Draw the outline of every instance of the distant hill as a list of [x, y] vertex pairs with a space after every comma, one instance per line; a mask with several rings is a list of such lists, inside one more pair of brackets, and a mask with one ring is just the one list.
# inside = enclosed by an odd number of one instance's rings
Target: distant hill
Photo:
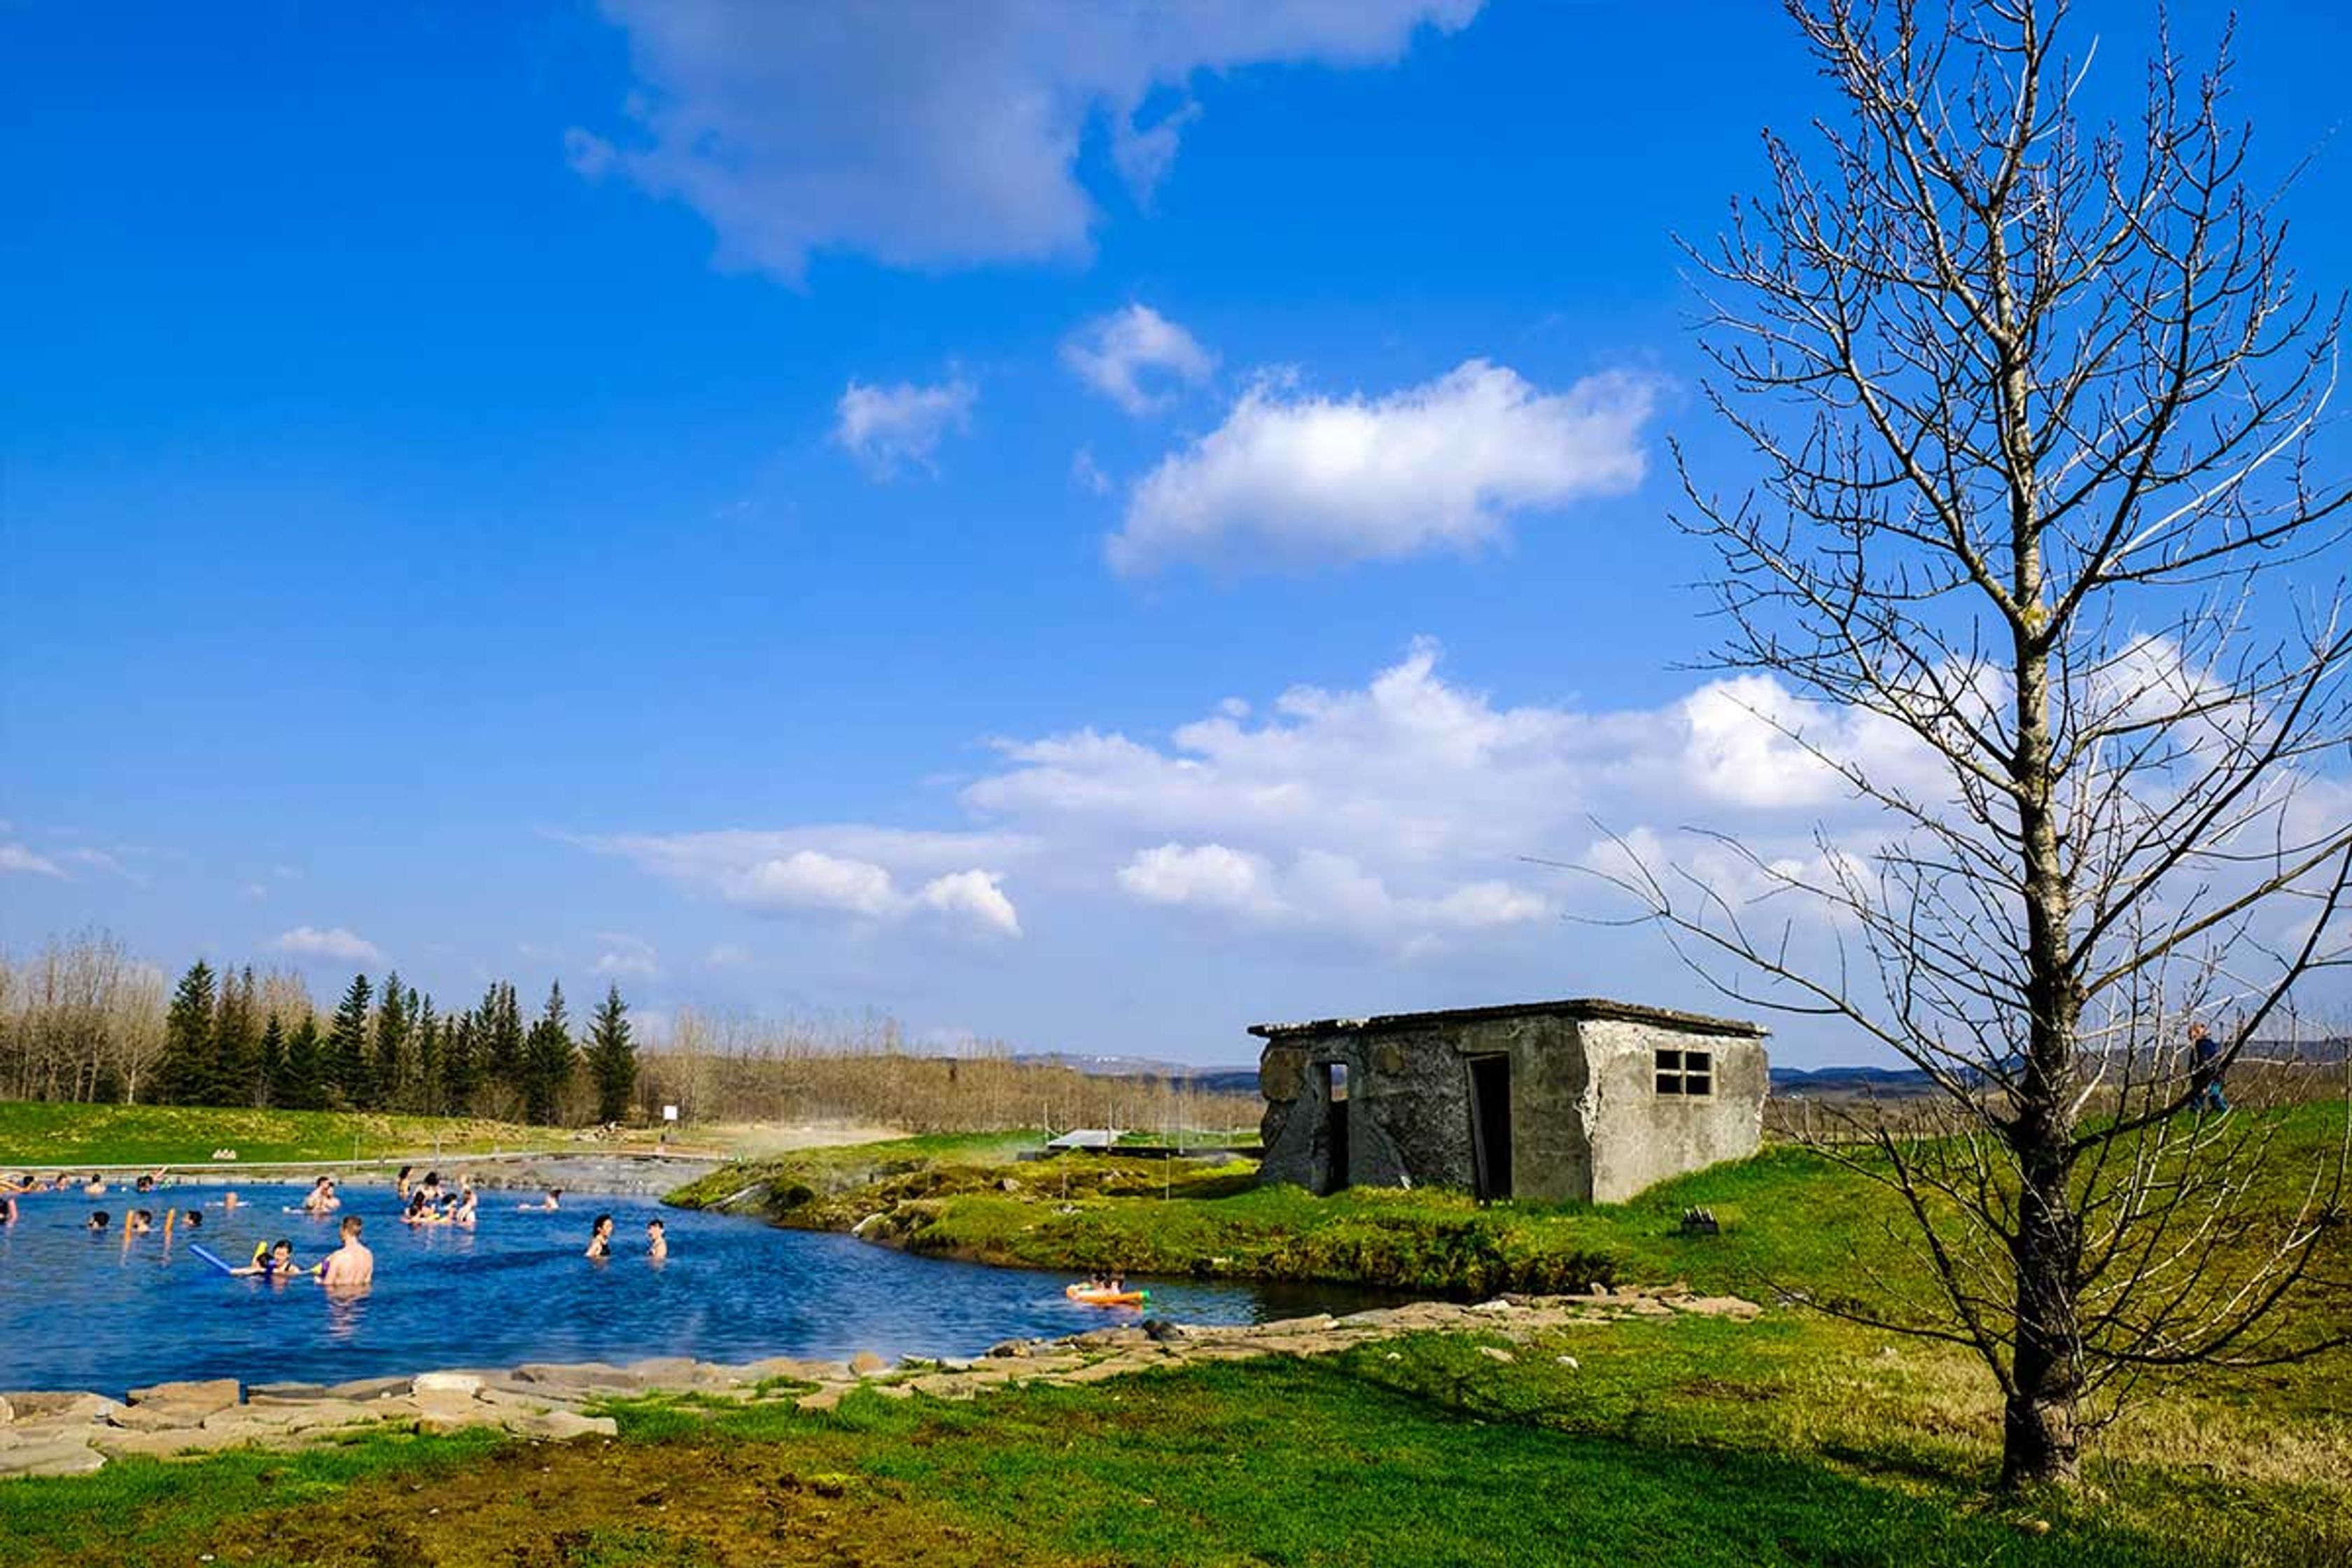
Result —
[[1897, 1098], [1933, 1092], [1934, 1086], [1926, 1072], [1911, 1068], [1842, 1067], [1803, 1069], [1774, 1067], [1769, 1071], [1769, 1091], [1776, 1096], [1804, 1095], [1827, 1098], [1869, 1095], [1884, 1098]]
[[1023, 1053], [1015, 1060], [1063, 1067], [1094, 1076], [1160, 1079], [1196, 1091], [1257, 1094], [1259, 1085], [1257, 1067], [1197, 1066], [1144, 1058], [1060, 1052]]
[[[1196, 1066], [1145, 1058], [1053, 1052], [1022, 1054], [1017, 1060], [1059, 1066], [1099, 1077], [1157, 1078], [1197, 1091], [1255, 1095], [1260, 1087], [1256, 1067]], [[1833, 1066], [1809, 1069], [1776, 1067], [1769, 1071], [1770, 1092], [1776, 1097], [1806, 1096], [1820, 1099], [1867, 1097], [1899, 1099], [1933, 1093], [1935, 1089], [1927, 1073], [1910, 1067]], [[2255, 1040], [2244, 1053], [2248, 1059], [2273, 1062], [2291, 1059], [2318, 1065], [2342, 1064], [2352, 1058], [2352, 1036], [2312, 1041]]]

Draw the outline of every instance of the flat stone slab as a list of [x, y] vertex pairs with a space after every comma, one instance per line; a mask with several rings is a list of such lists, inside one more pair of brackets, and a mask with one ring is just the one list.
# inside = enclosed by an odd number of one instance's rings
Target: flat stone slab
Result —
[[561, 1388], [624, 1391], [636, 1390], [646, 1386], [645, 1380], [625, 1368], [604, 1363], [530, 1363], [516, 1367], [514, 1375], [519, 1382]]
[[236, 1379], [209, 1380], [163, 1383], [129, 1391], [129, 1402], [134, 1406], [164, 1405], [198, 1408], [204, 1415], [239, 1404], [242, 1387]]
[[91, 1473], [104, 1467], [106, 1456], [85, 1442], [56, 1442], [0, 1451], [0, 1478], [70, 1476]]
[[360, 1379], [332, 1385], [326, 1391], [335, 1397], [342, 1399], [365, 1400], [403, 1395], [408, 1393], [413, 1384], [413, 1378], [406, 1376], [385, 1376]]
[[477, 1373], [456, 1372], [430, 1372], [418, 1374], [413, 1379], [412, 1393], [420, 1396], [429, 1394], [458, 1394], [469, 1399], [484, 1387], [485, 1379]]
[[329, 1397], [331, 1392], [327, 1385], [297, 1382], [278, 1382], [248, 1385], [246, 1392], [247, 1403], [254, 1405], [303, 1403]]

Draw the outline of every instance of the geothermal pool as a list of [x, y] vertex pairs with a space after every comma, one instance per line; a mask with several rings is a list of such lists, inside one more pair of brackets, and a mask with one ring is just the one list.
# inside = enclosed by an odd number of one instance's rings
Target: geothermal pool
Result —
[[[298, 1263], [313, 1264], [334, 1247], [337, 1221], [279, 1212], [301, 1198], [303, 1186], [238, 1186], [247, 1206], [223, 1211], [220, 1187], [186, 1185], [137, 1197], [122, 1187], [93, 1200], [75, 1192], [20, 1197], [18, 1222], [0, 1227], [0, 1389], [85, 1389], [110, 1394], [159, 1380], [215, 1377], [325, 1383], [433, 1369], [680, 1355], [731, 1363], [776, 1354], [835, 1360], [865, 1349], [888, 1355], [970, 1356], [1005, 1338], [1055, 1336], [1137, 1318], [1066, 1301], [1065, 1277], [910, 1257], [837, 1236], [776, 1229], [756, 1221], [666, 1209], [646, 1197], [568, 1194], [558, 1214], [517, 1213], [520, 1194], [485, 1191], [478, 1229], [404, 1226], [390, 1189], [345, 1187], [343, 1214], [360, 1214], [377, 1262], [373, 1289], [355, 1300], [332, 1300], [314, 1282], [229, 1278], [192, 1253], [184, 1231], [166, 1246], [159, 1231], [165, 1208], [208, 1203], [196, 1240], [230, 1263], [243, 1263], [257, 1239], [291, 1238]], [[1194, 1322], [1237, 1323], [1378, 1304], [1345, 1288], [1150, 1280], [1153, 1313]], [[582, 1256], [594, 1215], [615, 1216], [614, 1257], [598, 1263]], [[159, 1232], [124, 1243], [119, 1230], [126, 1208], [152, 1209]], [[665, 1220], [672, 1255], [658, 1264], [646, 1257], [645, 1221]], [[116, 1228], [100, 1236], [82, 1227], [92, 1209], [108, 1210]]]

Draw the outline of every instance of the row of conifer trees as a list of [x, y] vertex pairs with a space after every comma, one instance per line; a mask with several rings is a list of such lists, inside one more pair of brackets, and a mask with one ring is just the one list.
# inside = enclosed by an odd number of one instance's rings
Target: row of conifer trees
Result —
[[325, 1023], [309, 1011], [291, 1020], [261, 1009], [254, 970], [216, 972], [200, 960], [181, 977], [169, 1004], [153, 1099], [177, 1104], [519, 1116], [534, 1124], [556, 1124], [573, 1108], [589, 1108], [599, 1123], [626, 1120], [639, 1069], [625, 1005], [615, 984], [592, 1016], [583, 1039], [573, 1037], [560, 984], [553, 985], [536, 1017], [526, 1026], [512, 984], [495, 981], [474, 1007], [450, 1015], [393, 973], [377, 984], [358, 973]]

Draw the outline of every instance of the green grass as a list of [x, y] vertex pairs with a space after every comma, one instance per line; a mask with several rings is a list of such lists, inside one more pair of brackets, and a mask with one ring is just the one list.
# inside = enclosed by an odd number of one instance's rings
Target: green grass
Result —
[[215, 1149], [235, 1148], [239, 1163], [372, 1159], [407, 1153], [467, 1153], [555, 1148], [570, 1142], [564, 1131], [464, 1118], [184, 1107], [97, 1105], [0, 1101], [0, 1169], [22, 1166], [162, 1165], [234, 1168], [210, 1159]]
[[[1490, 1359], [1473, 1338], [1421, 1336], [1315, 1360], [1207, 1365], [1077, 1388], [1033, 1388], [954, 1404], [856, 1394], [829, 1415], [658, 1397], [616, 1404], [620, 1441], [490, 1447], [478, 1437], [373, 1436], [327, 1454], [123, 1464], [88, 1479], [0, 1485], [0, 1565], [192, 1562], [209, 1551], [220, 1563], [676, 1565], [858, 1562], [1198, 1565], [1614, 1564], [1708, 1568], [1751, 1564], [2080, 1565], [2304, 1564], [2352, 1551], [2346, 1478], [2262, 1482], [2137, 1456], [2097, 1460], [2084, 1498], [1989, 1505], [1990, 1436], [1948, 1407], [1950, 1372], [1940, 1357], [1876, 1346], [1856, 1331], [1791, 1316], [1747, 1327], [1696, 1317], [1577, 1331]], [[2218, 1436], [2258, 1444], [2264, 1431], [2249, 1420]]]
[[[323, 1455], [126, 1464], [79, 1480], [0, 1484], [0, 1565], [215, 1560], [254, 1564], [422, 1563], [676, 1568], [740, 1563], [1200, 1564], [2352, 1564], [2352, 1436], [2342, 1357], [2158, 1390], [2096, 1439], [2078, 1492], [2014, 1503], [1990, 1500], [2000, 1444], [1998, 1394], [1971, 1355], [1785, 1305], [1781, 1288], [1819, 1298], [1917, 1278], [1906, 1222], [1881, 1188], [1790, 1148], [1676, 1180], [1622, 1205], [1476, 1205], [1454, 1193], [1359, 1191], [1328, 1198], [1255, 1184], [1249, 1169], [1087, 1158], [1013, 1163], [1034, 1137], [927, 1137], [729, 1167], [682, 1194], [815, 1226], [871, 1225], [912, 1247], [1066, 1268], [1115, 1259], [1132, 1270], [1403, 1282], [1481, 1294], [1510, 1284], [1682, 1280], [1769, 1304], [1751, 1324], [1687, 1315], [1562, 1329], [1530, 1345], [1484, 1336], [1417, 1336], [1312, 1360], [1207, 1365], [1080, 1387], [992, 1394], [968, 1405], [856, 1394], [827, 1415], [670, 1394], [614, 1405], [622, 1438], [555, 1446], [383, 1435]], [[2342, 1107], [2311, 1106], [2283, 1115], [2282, 1152], [2318, 1153], [2342, 1133]], [[1685, 1237], [1675, 1223], [1686, 1205], [1711, 1207], [1723, 1234]], [[2330, 1231], [2329, 1272], [2352, 1272], [2352, 1233]], [[2305, 1300], [2298, 1310], [2323, 1318], [2352, 1311], [2343, 1294]]]
[[378, 1431], [342, 1444], [289, 1455], [233, 1449], [194, 1461], [119, 1459], [91, 1476], [0, 1482], [0, 1564], [194, 1562], [205, 1542], [229, 1521], [265, 1511], [325, 1509], [354, 1483], [391, 1472], [410, 1479], [442, 1477], [499, 1447], [498, 1434], [472, 1431], [436, 1436]]

